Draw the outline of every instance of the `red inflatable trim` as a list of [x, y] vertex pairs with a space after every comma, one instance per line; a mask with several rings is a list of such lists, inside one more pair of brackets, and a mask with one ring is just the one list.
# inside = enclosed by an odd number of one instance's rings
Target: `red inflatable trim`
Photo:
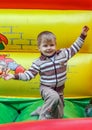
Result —
[[92, 128], [92, 118], [79, 118], [77, 119], [63, 119], [49, 120], [33, 121], [27, 122], [15, 123], [0, 125], [0, 130], [91, 130]]
[[63, 10], [92, 10], [92, 0], [24, 0], [26, 1], [20, 0], [13, 0], [15, 1], [11, 0], [0, 0], [0, 9], [48, 9]]

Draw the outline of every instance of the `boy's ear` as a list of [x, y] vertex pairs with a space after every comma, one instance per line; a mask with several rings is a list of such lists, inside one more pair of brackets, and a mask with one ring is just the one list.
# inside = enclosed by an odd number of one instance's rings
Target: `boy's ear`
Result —
[[40, 47], [38, 45], [38, 49], [40, 52]]

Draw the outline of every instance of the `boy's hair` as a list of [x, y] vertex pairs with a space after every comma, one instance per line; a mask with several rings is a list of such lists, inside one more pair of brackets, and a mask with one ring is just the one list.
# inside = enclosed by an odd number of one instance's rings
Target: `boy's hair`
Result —
[[56, 44], [56, 37], [52, 32], [48, 31], [44, 31], [42, 32], [38, 35], [37, 40], [38, 46], [40, 46], [41, 42], [44, 41], [49, 42], [54, 40]]

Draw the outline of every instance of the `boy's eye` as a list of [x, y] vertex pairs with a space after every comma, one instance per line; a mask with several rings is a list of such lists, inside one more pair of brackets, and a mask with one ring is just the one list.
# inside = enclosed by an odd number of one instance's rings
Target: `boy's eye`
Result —
[[54, 44], [50, 44], [50, 46], [54, 46]]
[[[55, 45], [54, 44], [50, 44], [49, 46], [51, 47]], [[42, 45], [44, 46], [42, 47], [48, 47], [48, 45]]]
[[43, 45], [43, 47], [47, 47], [47, 45]]

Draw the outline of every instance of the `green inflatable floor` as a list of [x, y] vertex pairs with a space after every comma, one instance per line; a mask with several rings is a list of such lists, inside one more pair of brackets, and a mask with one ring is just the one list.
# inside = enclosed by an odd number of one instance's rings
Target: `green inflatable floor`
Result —
[[[33, 112], [38, 106], [42, 106], [43, 102], [44, 101], [40, 98], [35, 98], [37, 99], [31, 98], [0, 98], [0, 124], [2, 124], [14, 122], [19, 122], [33, 120], [38, 120], [38, 117], [36, 116], [32, 116], [31, 118], [30, 113]], [[90, 98], [87, 98], [83, 99], [64, 99], [65, 104], [64, 111], [64, 118], [70, 118], [85, 117], [85, 107], [89, 104]]]

